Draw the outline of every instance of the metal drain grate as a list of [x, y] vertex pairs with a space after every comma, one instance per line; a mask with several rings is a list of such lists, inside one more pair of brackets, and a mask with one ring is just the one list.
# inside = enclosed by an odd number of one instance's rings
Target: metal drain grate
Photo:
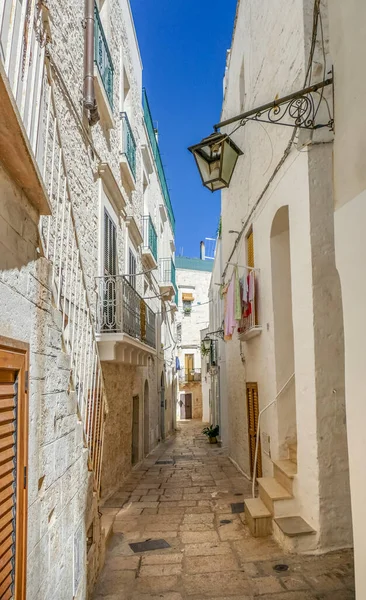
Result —
[[174, 464], [173, 461], [174, 460], [159, 460], [154, 463], [157, 465], [163, 465], [170, 464], [170, 465]]
[[232, 520], [226, 519], [222, 519], [224, 520], [220, 520], [220, 524], [224, 525], [227, 524], [231, 524], [232, 522]]
[[233, 514], [242, 513], [244, 512], [244, 502], [240, 503], [232, 503], [231, 506], [231, 510]]
[[162, 539], [156, 540], [147, 540], [143, 542], [131, 543], [129, 545], [131, 549], [132, 549], [134, 553], [145, 552], [163, 549], [169, 548], [171, 547], [169, 543]]

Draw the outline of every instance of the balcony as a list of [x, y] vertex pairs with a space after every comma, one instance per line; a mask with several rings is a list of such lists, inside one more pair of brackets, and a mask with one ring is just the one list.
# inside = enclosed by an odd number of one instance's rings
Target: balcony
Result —
[[157, 234], [151, 218], [149, 215], [143, 217], [143, 238], [142, 257], [145, 261], [147, 267], [152, 269], [157, 267], [158, 264], [157, 259]]
[[250, 297], [247, 302], [246, 315], [242, 317], [238, 329], [238, 339], [241, 341], [247, 341], [261, 334], [262, 328], [258, 323], [258, 283], [257, 270], [254, 269], [249, 272], [248, 277], [251, 283], [247, 286], [252, 289], [249, 293]]
[[179, 372], [179, 382], [183, 384], [199, 382], [201, 382], [201, 369], [181, 369]]
[[114, 70], [110, 52], [108, 46], [100, 18], [97, 6], [95, 4], [94, 11], [94, 74], [95, 90], [98, 107], [101, 117], [108, 129], [113, 128], [114, 124], [113, 115], [113, 86]]
[[156, 335], [155, 314], [124, 276], [106, 276], [96, 278], [97, 288], [97, 321], [96, 325], [97, 337], [101, 360], [109, 362], [118, 362], [139, 365], [146, 365], [148, 356], [156, 353]]
[[126, 112], [121, 112], [121, 154], [120, 163], [122, 180], [124, 187], [127, 182], [127, 187], [131, 190], [135, 190], [136, 170], [136, 144], [128, 117]]
[[167, 213], [172, 228], [173, 234], [175, 231], [175, 219], [171, 202], [170, 195], [166, 179], [156, 135], [152, 117], [146, 92], [145, 88], [143, 91], [143, 101], [144, 119], [153, 155], [164, 200]]
[[159, 285], [161, 294], [164, 295], [164, 300], [172, 300], [178, 293], [176, 285], [176, 268], [174, 263], [171, 258], [165, 258], [159, 260]]

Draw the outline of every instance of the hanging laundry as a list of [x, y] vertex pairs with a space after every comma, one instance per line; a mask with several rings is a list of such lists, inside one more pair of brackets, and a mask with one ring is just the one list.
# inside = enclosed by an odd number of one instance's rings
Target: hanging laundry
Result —
[[234, 297], [235, 303], [235, 320], [240, 321], [242, 315], [241, 296], [238, 269], [237, 265], [234, 270], [234, 275], [235, 295], [235, 299]]

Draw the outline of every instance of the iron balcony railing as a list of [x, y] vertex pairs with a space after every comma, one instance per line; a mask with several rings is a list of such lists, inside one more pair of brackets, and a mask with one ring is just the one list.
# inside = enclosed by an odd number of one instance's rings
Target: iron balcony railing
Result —
[[167, 285], [172, 284], [177, 294], [176, 279], [176, 268], [174, 263], [171, 258], [164, 258], [160, 259], [159, 266], [159, 279], [162, 285]]
[[182, 383], [196, 382], [200, 382], [201, 380], [201, 369], [181, 369], [179, 372], [179, 381]]
[[136, 179], [136, 143], [134, 138], [129, 120], [126, 112], [121, 112], [121, 121], [122, 143], [122, 153], [127, 159], [130, 168], [133, 175], [134, 179]]
[[145, 88], [143, 90], [143, 102], [144, 118], [154, 159], [166, 207], [173, 232], [175, 232], [175, 219], [171, 202], [170, 195], [165, 175], [165, 173], [156, 136], [155, 130], [147, 96]]
[[110, 52], [108, 46], [100, 18], [98, 9], [95, 3], [94, 10], [94, 61], [98, 69], [99, 74], [102, 80], [107, 97], [112, 110], [113, 110], [113, 84], [114, 70]]
[[134, 338], [139, 340], [153, 348], [156, 348], [156, 335], [155, 314], [124, 276], [115, 276], [111, 275], [97, 278], [97, 333], [125, 333]]
[[143, 216], [143, 250], [150, 250], [156, 261], [157, 261], [157, 234], [153, 223], [150, 215], [146, 216]]

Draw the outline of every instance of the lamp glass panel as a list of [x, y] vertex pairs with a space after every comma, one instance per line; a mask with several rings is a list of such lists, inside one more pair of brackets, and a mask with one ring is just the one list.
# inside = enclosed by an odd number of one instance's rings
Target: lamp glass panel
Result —
[[229, 143], [225, 142], [224, 144], [224, 148], [222, 160], [222, 168], [221, 177], [225, 182], [228, 185], [231, 179], [235, 166], [238, 156], [237, 152], [231, 147]]

